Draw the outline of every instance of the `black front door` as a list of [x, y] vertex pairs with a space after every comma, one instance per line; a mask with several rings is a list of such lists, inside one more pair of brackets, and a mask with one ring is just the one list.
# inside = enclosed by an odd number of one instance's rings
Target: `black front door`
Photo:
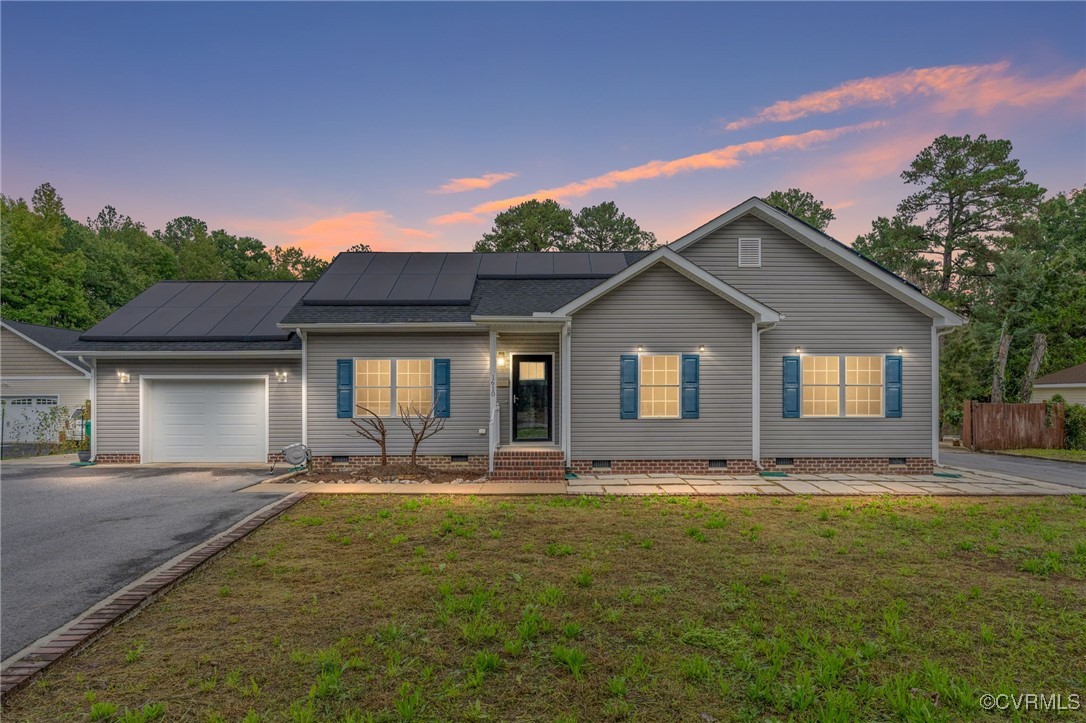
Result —
[[548, 355], [515, 355], [513, 359], [512, 377], [511, 382], [513, 398], [512, 403], [512, 441], [546, 441], [552, 439], [552, 367], [552, 357]]

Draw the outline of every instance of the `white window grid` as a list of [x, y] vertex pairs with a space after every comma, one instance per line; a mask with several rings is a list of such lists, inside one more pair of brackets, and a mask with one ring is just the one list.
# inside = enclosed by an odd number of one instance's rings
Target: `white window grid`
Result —
[[885, 398], [885, 355], [833, 355], [812, 354], [801, 356], [801, 418], [883, 418]]

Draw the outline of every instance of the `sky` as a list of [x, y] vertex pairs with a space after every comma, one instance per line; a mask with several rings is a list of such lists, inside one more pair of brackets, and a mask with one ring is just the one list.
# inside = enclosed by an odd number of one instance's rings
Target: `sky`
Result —
[[528, 198], [553, 198], [574, 210], [610, 200], [667, 243], [752, 196], [795, 186], [810, 191], [837, 212], [828, 232], [849, 243], [910, 192], [899, 174], [938, 134], [980, 134], [1009, 139], [1029, 178], [1053, 192], [1086, 186], [1086, 3], [439, 3], [1, 3], [0, 12], [0, 193], [27, 198], [42, 181], [58, 188], [70, 216], [82, 220], [109, 204], [154, 229], [183, 214], [272, 245], [289, 243], [326, 258], [358, 242], [380, 250], [470, 250], [501, 210]]

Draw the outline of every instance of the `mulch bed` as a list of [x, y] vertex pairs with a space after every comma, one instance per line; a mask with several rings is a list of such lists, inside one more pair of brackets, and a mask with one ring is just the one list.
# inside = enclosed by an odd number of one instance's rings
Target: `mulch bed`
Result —
[[328, 471], [318, 472], [307, 472], [282, 481], [286, 483], [361, 483], [410, 484], [414, 483], [455, 484], [476, 483], [484, 478], [485, 472], [477, 469], [449, 470], [439, 470], [420, 465], [398, 464], [372, 466], [351, 472]]

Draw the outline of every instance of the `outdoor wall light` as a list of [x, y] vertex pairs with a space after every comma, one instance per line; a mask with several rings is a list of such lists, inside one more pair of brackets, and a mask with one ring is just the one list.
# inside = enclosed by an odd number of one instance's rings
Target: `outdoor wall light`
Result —
[[801, 353], [801, 348], [800, 346], [796, 346], [795, 349], [795, 353], [797, 354]]
[[122, 371], [118, 371], [117, 376], [120, 383], [130, 383], [130, 373]]
[[897, 353], [899, 354], [903, 353], [904, 349], [902, 346], [898, 346], [897, 349]]
[[699, 348], [699, 352], [704, 353], [706, 348], [705, 345], [700, 345]]
[[499, 351], [497, 354], [497, 367], [502, 368], [506, 366], [506, 351]]
[[276, 371], [275, 373], [277, 381], [280, 383], [285, 383], [288, 378], [288, 371]]
[[637, 350], [639, 352], [643, 352], [644, 348], [643, 345], [638, 345]]

